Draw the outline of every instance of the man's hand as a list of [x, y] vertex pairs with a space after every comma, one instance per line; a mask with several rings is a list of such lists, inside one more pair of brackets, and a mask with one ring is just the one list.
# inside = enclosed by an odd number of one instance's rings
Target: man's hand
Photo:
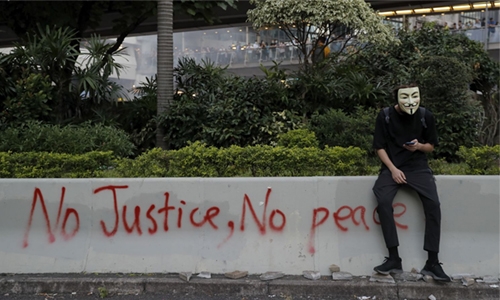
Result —
[[408, 150], [412, 152], [419, 150], [420, 145], [422, 145], [417, 141], [419, 140], [415, 139], [413, 141], [412, 139], [413, 144], [411, 145], [404, 144], [403, 147]]
[[405, 174], [400, 170], [396, 168], [395, 168], [391, 170], [392, 177], [395, 182], [399, 184], [407, 184]]

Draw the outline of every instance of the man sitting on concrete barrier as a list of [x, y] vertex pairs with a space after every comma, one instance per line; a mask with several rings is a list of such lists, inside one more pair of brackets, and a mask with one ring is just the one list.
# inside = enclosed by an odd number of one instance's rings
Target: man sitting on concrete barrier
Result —
[[428, 165], [426, 153], [431, 153], [438, 144], [438, 138], [433, 114], [424, 108], [419, 108], [420, 102], [420, 91], [416, 85], [407, 85], [397, 88], [394, 92], [394, 96], [398, 103], [392, 107], [384, 108], [377, 117], [373, 145], [382, 163], [381, 170], [373, 188], [378, 203], [377, 210], [379, 216], [384, 238], [389, 254], [384, 263], [374, 268], [376, 272], [383, 274], [397, 273], [402, 272], [402, 262], [398, 252], [399, 242], [393, 212], [393, 200], [397, 192], [402, 185], [409, 186], [417, 192], [422, 202], [426, 220], [425, 227], [424, 248], [428, 253], [428, 259], [421, 273], [430, 276], [439, 281], [451, 281], [449, 276], [444, 272], [438, 259], [440, 238], [441, 214], [440, 205], [434, 176]]

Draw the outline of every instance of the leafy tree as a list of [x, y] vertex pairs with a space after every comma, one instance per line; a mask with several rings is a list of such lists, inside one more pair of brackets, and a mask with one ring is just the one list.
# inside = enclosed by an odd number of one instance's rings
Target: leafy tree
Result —
[[[498, 113], [499, 105], [497, 97], [498, 93], [498, 83], [500, 79], [500, 66], [498, 62], [493, 61], [480, 43], [473, 41], [461, 34], [454, 34], [436, 27], [434, 23], [426, 23], [421, 30], [413, 31], [400, 31], [398, 36], [401, 43], [389, 47], [381, 45], [368, 48], [357, 56], [352, 63], [362, 67], [379, 82], [385, 82], [390, 86], [394, 87], [404, 83], [420, 80], [423, 86], [424, 93], [431, 90], [435, 91], [437, 86], [443, 89], [440, 93], [449, 92], [448, 98], [442, 97], [440, 101], [441, 105], [449, 103], [462, 110], [471, 109], [470, 114], [476, 114], [478, 109], [470, 107], [470, 101], [464, 101], [464, 94], [470, 87], [474, 91], [479, 90], [483, 96], [475, 96], [483, 106], [484, 120], [473, 118], [481, 125], [478, 129], [475, 125], [469, 127], [475, 128], [479, 135], [469, 137], [486, 145], [492, 145], [498, 143], [498, 133], [500, 121]], [[453, 72], [448, 72], [448, 66], [444, 66], [443, 73], [437, 66], [442, 64], [430, 65], [425, 69], [420, 68], [424, 62], [429, 60], [436, 61], [435, 57], [442, 57], [444, 61], [452, 63], [451, 68], [458, 68]], [[453, 124], [450, 118], [450, 128], [464, 123]], [[427, 80], [423, 75], [429, 75], [432, 80]], [[440, 107], [436, 107], [434, 111], [439, 114]], [[467, 108], [461, 107], [462, 103], [467, 103]], [[450, 62], [447, 58], [454, 58]], [[458, 99], [455, 95], [461, 95]], [[433, 95], [428, 94], [432, 99]], [[444, 82], [448, 85], [440, 84]]]
[[498, 85], [500, 81], [500, 64], [492, 60], [485, 51], [480, 51], [479, 48], [475, 54], [476, 60], [472, 62], [474, 65], [474, 70], [476, 74], [472, 87], [481, 92], [481, 96], [478, 97], [484, 109], [485, 121], [483, 124], [480, 139], [481, 144], [491, 146], [500, 144], [500, 94]]
[[372, 146], [373, 136], [375, 129], [375, 121], [378, 111], [372, 108], [368, 108], [360, 106], [356, 106], [353, 112], [348, 114], [339, 109], [331, 109], [321, 114], [314, 114], [310, 120], [309, 127], [316, 135], [319, 141], [320, 147], [328, 146], [332, 147], [337, 146], [345, 147], [354, 146], [360, 148], [373, 156], [374, 152]]
[[[114, 72], [119, 74], [122, 66], [114, 62], [109, 56], [120, 55], [121, 50], [116, 51], [111, 54], [107, 54], [109, 49], [112, 45], [106, 43], [97, 36], [91, 37], [85, 45], [84, 59], [78, 62], [74, 59], [81, 55], [80, 48], [74, 46], [75, 32], [68, 29], [58, 28], [40, 27], [38, 32], [34, 34], [27, 34], [27, 43], [17, 44], [11, 52], [0, 59], [0, 65], [5, 69], [9, 69], [13, 81], [23, 81], [27, 83], [30, 78], [31, 74], [40, 74], [50, 85], [39, 80], [30, 82], [39, 86], [34, 87], [27, 86], [34, 90], [44, 91], [45, 95], [43, 103], [50, 107], [52, 118], [44, 118], [42, 120], [61, 123], [73, 118], [80, 117], [90, 110], [94, 105], [118, 95], [120, 88], [115, 84], [109, 81], [109, 76]], [[20, 100], [27, 97], [35, 99], [29, 91], [17, 88], [13, 90], [8, 90], [6, 94], [0, 94], [0, 100], [7, 101], [4, 108], [8, 109], [8, 102], [27, 102]], [[35, 108], [33, 108], [33, 119], [38, 119]], [[45, 117], [49, 114], [43, 113]], [[20, 117], [20, 122], [24, 119]]]
[[[396, 40], [390, 28], [382, 23], [382, 19], [375, 13], [365, 1], [361, 0], [320, 0], [314, 1], [292, 0], [250, 0], [256, 7], [248, 11], [248, 20], [253, 23], [254, 28], [258, 30], [267, 26], [278, 26], [296, 46], [302, 54], [304, 64], [308, 64], [309, 59], [314, 51], [308, 51], [308, 37], [312, 34], [327, 37], [327, 42], [322, 48], [336, 41], [342, 41], [342, 50], [349, 43], [355, 42], [350, 39], [356, 36], [358, 43], [373, 43], [385, 45], [394, 44]], [[317, 40], [312, 49], [320, 47]]]
[[[105, 47], [106, 52], [102, 54], [99, 62], [93, 65], [94, 73], [108, 72], [100, 70], [113, 65], [113, 55], [118, 52], [124, 39], [146, 20], [157, 15], [157, 1], [60, 1], [56, 3], [44, 1], [1, 1], [0, 6], [0, 19], [23, 40], [25, 40], [39, 31], [38, 28], [64, 28], [72, 34], [69, 39], [60, 41], [54, 40], [53, 42], [68, 43], [64, 46], [70, 52], [66, 54], [66, 59], [62, 62], [58, 62], [61, 68], [60, 82], [54, 81], [61, 89], [60, 95], [65, 94], [73, 79], [75, 67], [80, 50], [82, 39], [89, 37], [89, 33], [95, 30], [102, 22], [104, 18], [111, 16], [113, 25], [111, 34], [116, 36], [116, 42]], [[228, 7], [235, 7], [235, 0], [206, 1], [186, 0], [178, 1], [168, 0], [172, 5], [173, 12], [188, 15], [198, 19], [202, 19], [211, 24], [219, 20], [213, 13], [213, 10], [217, 7], [224, 9]], [[59, 107], [62, 113], [63, 105]], [[64, 99], [58, 98], [59, 103]], [[109, 85], [102, 85], [103, 89]]]
[[260, 79], [255, 77], [250, 79], [226, 74], [224, 68], [218, 67], [211, 62], [203, 62], [200, 66], [191, 59], [182, 59], [174, 73], [178, 90], [174, 95], [174, 100], [168, 112], [164, 121], [165, 130], [169, 147], [177, 149], [185, 146], [191, 141], [201, 141], [213, 146], [222, 147], [233, 145], [241, 146], [259, 144], [270, 144], [276, 141], [279, 134], [288, 130], [296, 128], [300, 122], [293, 110], [298, 107], [288, 98], [288, 91], [283, 83], [277, 80]]
[[352, 113], [358, 105], [368, 108], [380, 107], [387, 94], [387, 84], [383, 81], [379, 81], [365, 69], [361, 66], [357, 66], [350, 63], [342, 62], [338, 62], [323, 68], [311, 68], [301, 69], [294, 75], [296, 79], [290, 83], [290, 89], [292, 94], [298, 99], [303, 102], [304, 109], [302, 111], [304, 115], [309, 117], [315, 113], [324, 113], [330, 109], [340, 109], [347, 113]]
[[[421, 94], [424, 106], [432, 111], [436, 118], [436, 123], [440, 144], [436, 149], [433, 154], [440, 157], [444, 157], [450, 160], [458, 160], [456, 154], [460, 146], [471, 147], [478, 145], [479, 135], [481, 127], [483, 110], [480, 103], [469, 95], [467, 88], [473, 77], [473, 73], [472, 69], [462, 62], [453, 57], [431, 56], [424, 59], [420, 59], [415, 65], [415, 78], [422, 88]], [[460, 73], [460, 77], [455, 75]]]

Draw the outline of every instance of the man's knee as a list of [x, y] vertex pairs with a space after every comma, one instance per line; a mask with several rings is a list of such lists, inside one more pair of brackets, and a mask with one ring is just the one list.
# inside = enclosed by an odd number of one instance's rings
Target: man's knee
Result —
[[377, 202], [378, 204], [376, 209], [378, 214], [381, 215], [385, 215], [387, 214], [392, 215], [394, 211], [394, 209], [392, 203], [392, 199], [388, 198], [377, 198]]

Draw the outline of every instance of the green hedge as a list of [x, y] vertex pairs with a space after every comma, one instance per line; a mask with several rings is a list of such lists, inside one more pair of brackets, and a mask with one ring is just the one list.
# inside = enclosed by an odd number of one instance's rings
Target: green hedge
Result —
[[[377, 175], [379, 164], [368, 164], [366, 152], [358, 148], [327, 147], [322, 149], [316, 147], [294, 148], [262, 146], [218, 148], [195, 142], [186, 147], [176, 150], [165, 151], [157, 148], [148, 151], [134, 159], [118, 158], [111, 152], [91, 152], [79, 155], [75, 155], [40, 152], [14, 153], [10, 152], [0, 152], [0, 178], [91, 178], [102, 177], [106, 178], [163, 177], [252, 177], [301, 176], [354, 176]], [[443, 160], [431, 160], [430, 164], [435, 174], [458, 175], [493, 175], [500, 174], [499, 162], [500, 146], [490, 147], [461, 148], [458, 155], [463, 158], [463, 162], [451, 164]]]
[[490, 146], [475, 147], [467, 148], [461, 145], [457, 154], [460, 158], [460, 159], [464, 161], [468, 168], [467, 173], [473, 175], [493, 175], [500, 174], [500, 145]]
[[99, 124], [91, 124], [88, 122], [78, 125], [68, 125], [64, 126], [47, 124], [33, 121], [28, 121], [24, 125], [16, 127], [9, 127], [0, 132], [0, 152], [5, 152], [10, 151], [18, 153], [25, 152], [41, 152], [49, 150], [56, 153], [81, 154], [93, 151], [112, 151], [118, 156], [128, 156], [133, 154], [134, 144], [130, 141], [126, 132], [112, 127]]
[[178, 150], [166, 151], [154, 149], [147, 152], [133, 160], [127, 159], [121, 160], [116, 169], [110, 172], [110, 177], [230, 177], [253, 176], [257, 177], [280, 176], [332, 176], [367, 175], [366, 153], [358, 148], [344, 148], [338, 147], [321, 149], [312, 147], [306, 148], [292, 148], [265, 146], [257, 146], [245, 147], [233, 146], [226, 148], [209, 147], [198, 141]]
[[0, 178], [89, 178], [104, 177], [105, 170], [115, 164], [113, 153], [109, 151], [107, 152], [91, 152], [77, 155], [42, 152], [28, 152], [22, 153], [0, 152]]

